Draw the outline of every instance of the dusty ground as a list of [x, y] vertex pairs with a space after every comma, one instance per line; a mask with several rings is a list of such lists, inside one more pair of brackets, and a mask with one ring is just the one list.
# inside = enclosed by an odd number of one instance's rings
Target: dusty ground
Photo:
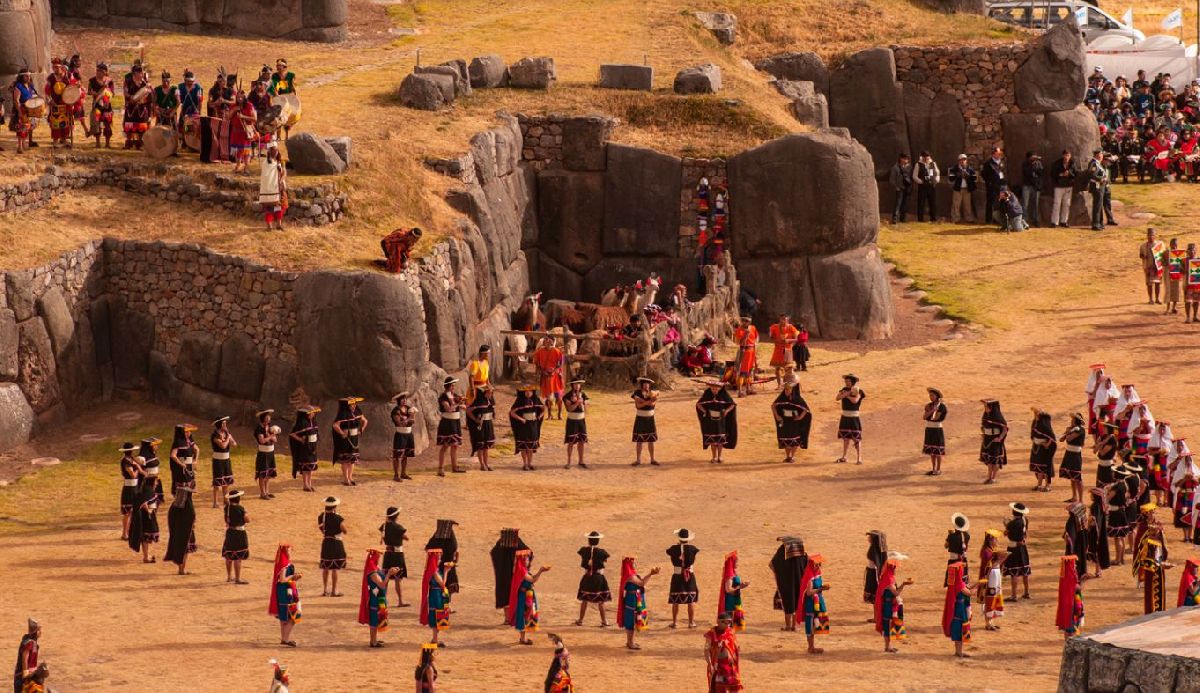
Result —
[[[519, 473], [511, 456], [503, 457], [496, 472], [435, 478], [429, 452], [417, 460], [415, 481], [396, 485], [374, 460], [359, 487], [346, 491], [323, 466], [319, 491], [340, 495], [351, 532], [348, 547], [356, 564], [371, 545], [385, 506], [398, 505], [415, 544], [422, 545], [440, 516], [458, 519], [464, 589], [440, 664], [445, 690], [536, 690], [550, 658], [549, 645], [522, 649], [491, 607], [492, 576], [487, 554], [501, 526], [516, 526], [551, 571], [539, 584], [544, 630], [561, 634], [572, 649], [579, 690], [698, 690], [703, 686], [700, 631], [668, 630], [665, 575], [650, 581], [651, 624], [636, 655], [622, 650], [622, 633], [597, 628], [594, 612], [583, 629], [575, 627], [576, 549], [589, 529], [603, 530], [610, 553], [639, 555], [642, 566], [665, 565], [672, 530], [685, 525], [698, 536], [701, 625], [713, 619], [722, 555], [736, 548], [752, 586], [745, 597], [750, 626], [740, 638], [748, 690], [803, 690], [812, 676], [837, 689], [954, 689], [1053, 690], [1062, 642], [1052, 623], [1065, 489], [1037, 495], [1022, 461], [1029, 406], [1049, 407], [1061, 428], [1067, 412], [1081, 409], [1087, 364], [1103, 359], [1185, 435], [1199, 424], [1177, 374], [1196, 366], [1197, 328], [1143, 303], [1135, 252], [1143, 229], [1041, 231], [1010, 237], [974, 229], [912, 224], [884, 231], [889, 257], [925, 287], [993, 320], [975, 339], [914, 339], [884, 350], [816, 344], [813, 369], [802, 381], [818, 422], [812, 447], [795, 467], [780, 464], [769, 423], [768, 392], [741, 401], [742, 443], [723, 468], [707, 465], [692, 418], [693, 386], [679, 387], [661, 408], [663, 468], [630, 469], [630, 407], [624, 393], [593, 393], [591, 471], [562, 470], [561, 423], [549, 423], [537, 473]], [[246, 588], [226, 585], [219, 555], [220, 515], [201, 502], [197, 529], [201, 547], [186, 578], [164, 565], [145, 566], [118, 541], [116, 443], [151, 431], [165, 437], [177, 413], [114, 403], [10, 458], [2, 471], [29, 470], [28, 459], [48, 454], [64, 459], [0, 490], [0, 550], [12, 596], [0, 603], [0, 621], [13, 642], [26, 615], [35, 614], [47, 625], [43, 653], [56, 666], [56, 683], [66, 690], [165, 687], [206, 690], [266, 684], [268, 657], [280, 656], [290, 664], [297, 691], [405, 683], [424, 633], [413, 609], [394, 609], [389, 651], [367, 650], [365, 629], [355, 624], [356, 597], [317, 598], [319, 496], [303, 495], [289, 478], [274, 501], [248, 500], [252, 551]], [[940, 629], [943, 540], [952, 511], [970, 515], [976, 542], [986, 528], [998, 526], [1014, 499], [1032, 506], [1033, 600], [1010, 605], [1000, 633], [978, 630], [967, 661], [956, 661]], [[803, 654], [803, 638], [779, 632], [767, 562], [782, 533], [796, 533], [826, 557], [832, 632], [818, 661]], [[906, 596], [910, 637], [899, 655], [885, 656], [860, 598], [865, 530], [887, 529], [892, 547], [911, 554], [902, 571], [917, 581]], [[280, 541], [291, 542], [304, 579], [305, 619], [296, 632], [300, 650], [279, 652], [276, 625], [265, 612], [270, 559]], [[983, 468], [976, 460], [979, 397], [999, 396], [1013, 427], [1012, 461], [996, 487], [981, 487]], [[836, 465], [834, 392], [847, 369], [863, 377], [866, 466]], [[1139, 613], [1141, 600], [1127, 571], [1117, 568], [1086, 588], [1088, 628], [1120, 622]], [[919, 415], [927, 384], [948, 394], [950, 455], [944, 477], [925, 478]], [[235, 462], [240, 486], [250, 487], [251, 459], [243, 451]], [[888, 679], [865, 679], [863, 670], [885, 663]], [[353, 568], [341, 584], [349, 596], [358, 588]], [[109, 434], [103, 444], [80, 443], [85, 434]], [[141, 412], [140, 420], [121, 424], [118, 413]], [[926, 260], [935, 246], [950, 263]], [[415, 599], [417, 581], [408, 580], [405, 595]], [[1189, 552], [1176, 542], [1172, 554], [1180, 560]]]

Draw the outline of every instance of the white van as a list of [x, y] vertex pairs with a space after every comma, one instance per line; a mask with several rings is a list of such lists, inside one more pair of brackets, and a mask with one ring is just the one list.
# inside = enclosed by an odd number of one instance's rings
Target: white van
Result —
[[989, 3], [988, 16], [996, 20], [1032, 29], [1045, 29], [1065, 21], [1076, 22], [1076, 10], [1086, 10], [1088, 20], [1080, 28], [1086, 44], [1101, 35], [1125, 36], [1133, 42], [1146, 39], [1142, 32], [1122, 23], [1086, 0], [1006, 0]]

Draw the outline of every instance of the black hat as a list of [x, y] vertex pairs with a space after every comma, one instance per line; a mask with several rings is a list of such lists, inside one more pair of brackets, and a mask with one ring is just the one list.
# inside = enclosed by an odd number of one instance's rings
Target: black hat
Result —
[[687, 543], [691, 541], [695, 536], [686, 528], [682, 528], [675, 531], [674, 534], [676, 536], [680, 543]]
[[1015, 503], [1010, 503], [1009, 507], [1015, 515], [1026, 515], [1030, 512], [1026, 505], [1020, 502], [1013, 502]]
[[932, 387], [927, 387], [927, 391], [931, 394], [935, 395], [939, 399], [943, 399], [943, 394], [939, 389]]
[[134, 443], [130, 442], [126, 442], [117, 450], [120, 452], [134, 452], [138, 450], [138, 447]]
[[443, 382], [444, 387], [448, 387], [453, 385], [459, 382], [459, 380], [452, 376], [446, 376]]
[[392, 506], [394, 507], [388, 507], [386, 511], [386, 517], [390, 519], [393, 518], [398, 517], [400, 512], [399, 508]]
[[961, 513], [954, 513], [951, 518], [954, 529], [957, 530], [965, 531], [969, 530], [970, 524], [969, 519]]
[[334, 496], [328, 496], [325, 500], [324, 505], [327, 507], [335, 507], [340, 505], [340, 499]]
[[856, 385], [858, 381], [859, 383], [859, 379], [855, 374], [849, 373], [851, 374], [846, 374], [842, 376], [844, 380], [849, 380]]
[[491, 346], [488, 344], [484, 344], [479, 347], [478, 352], [482, 354], [491, 351]]
[[590, 540], [597, 540], [602, 539], [604, 535], [598, 531], [594, 530], [586, 534], [586, 538]]

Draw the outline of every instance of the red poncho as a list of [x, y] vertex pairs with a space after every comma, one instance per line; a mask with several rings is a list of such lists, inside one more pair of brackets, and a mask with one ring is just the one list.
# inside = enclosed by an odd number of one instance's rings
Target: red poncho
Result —
[[526, 549], [516, 551], [514, 559], [512, 579], [510, 587], [508, 604], [505, 609], [505, 625], [514, 625], [520, 586], [529, 573], [528, 563], [532, 552]]
[[892, 560], [888, 560], [885, 565], [880, 575], [875, 596], [875, 627], [877, 632], [881, 633], [885, 633], [888, 626], [884, 621], [883, 614], [883, 597], [886, 590], [895, 584], [895, 572], [898, 564]]
[[620, 605], [617, 610], [617, 626], [624, 628], [625, 626], [624, 603], [626, 591], [626, 585], [636, 574], [635, 563], [635, 558], [626, 556], [623, 560], [621, 570], [621, 577], [619, 583], [618, 593], [620, 601]]
[[1056, 626], [1061, 630], [1069, 631], [1074, 629], [1075, 594], [1079, 583], [1078, 574], [1076, 568], [1076, 555], [1061, 556], [1060, 577], [1058, 591], [1056, 617]]
[[423, 572], [422, 583], [421, 601], [419, 611], [419, 621], [421, 625], [430, 625], [428, 618], [430, 582], [439, 569], [442, 553], [442, 549], [428, 549], [426, 565]]
[[1195, 558], [1188, 558], [1181, 576], [1178, 598], [1177, 603], [1177, 607], [1183, 607], [1187, 597], [1198, 578], [1198, 569], [1200, 569], [1200, 564]]
[[370, 621], [369, 613], [370, 609], [370, 575], [379, 569], [380, 552], [371, 548], [368, 552], [364, 565], [358, 617], [358, 624], [369, 625]]
[[942, 627], [945, 637], [951, 637], [951, 626], [954, 618], [957, 599], [958, 595], [966, 588], [964, 577], [965, 564], [960, 562], [952, 564], [947, 567], [947, 585], [942, 620]]
[[718, 593], [717, 616], [725, 612], [725, 604], [726, 587], [737, 572], [737, 552], [733, 551], [726, 555], [723, 567], [720, 588]]
[[278, 547], [274, 565], [270, 590], [268, 613], [273, 616], [277, 616], [278, 612], [278, 589], [277, 589], [279, 573], [291, 564], [290, 558], [289, 545], [281, 544]]

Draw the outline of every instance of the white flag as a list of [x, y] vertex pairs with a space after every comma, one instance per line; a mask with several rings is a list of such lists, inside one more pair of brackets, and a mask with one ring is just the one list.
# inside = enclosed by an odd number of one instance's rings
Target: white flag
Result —
[[1077, 25], [1081, 27], [1086, 26], [1088, 19], [1087, 7], [1083, 7], [1075, 10], [1074, 14]]
[[1122, 16], [1122, 23], [1128, 27], [1132, 28], [1133, 24], [1133, 8], [1129, 7]]
[[1183, 23], [1183, 18], [1182, 9], [1180, 8], [1172, 12], [1163, 19], [1161, 25], [1164, 30], [1166, 30], [1181, 27]]

